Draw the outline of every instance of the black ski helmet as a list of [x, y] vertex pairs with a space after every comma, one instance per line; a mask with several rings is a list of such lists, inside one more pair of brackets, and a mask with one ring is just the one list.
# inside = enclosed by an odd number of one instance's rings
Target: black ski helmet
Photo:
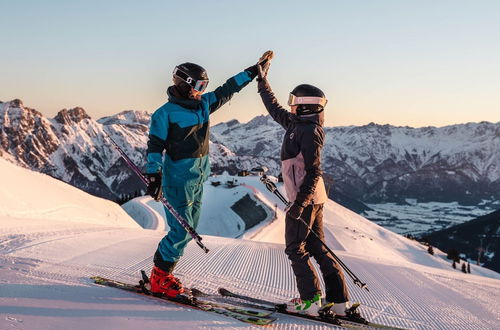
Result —
[[209, 81], [208, 74], [204, 68], [194, 63], [186, 62], [175, 67], [173, 72], [174, 84], [182, 90], [187, 89], [187, 86], [196, 90], [202, 92], [206, 89]]
[[290, 94], [288, 105], [298, 105], [297, 112], [298, 115], [303, 115], [322, 112], [327, 103], [327, 100], [323, 92], [318, 88], [314, 86], [307, 84], [301, 84], [294, 88]]

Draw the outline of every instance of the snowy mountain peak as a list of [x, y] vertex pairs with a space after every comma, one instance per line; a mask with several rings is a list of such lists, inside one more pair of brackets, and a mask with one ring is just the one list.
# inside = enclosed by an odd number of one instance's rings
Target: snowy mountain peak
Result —
[[74, 107], [76, 108], [68, 109], [63, 109], [60, 111], [58, 113], [54, 118], [57, 122], [63, 124], [70, 125], [73, 123], [78, 123], [85, 119], [91, 119], [91, 117], [87, 114], [83, 108], [79, 107]]
[[4, 102], [0, 102], [0, 113], [5, 120], [9, 119], [31, 118], [40, 116], [44, 116], [42, 114], [34, 109], [24, 106], [23, 101], [19, 99], [15, 99], [10, 101]]
[[10, 103], [10, 106], [15, 108], [19, 108], [23, 107], [23, 103], [22, 100], [18, 99], [15, 99], [7, 103]]
[[[104, 126], [91, 118], [82, 107], [61, 110], [54, 119], [47, 119], [39, 112], [24, 106], [21, 101], [16, 100], [0, 104], [0, 149], [3, 157], [16, 164], [53, 176], [95, 195], [108, 198], [115, 198], [123, 193], [129, 193], [130, 189], [137, 190], [140, 186], [133, 175], [121, 161], [104, 134]], [[136, 123], [136, 118], [143, 117], [139, 122], [150, 122], [147, 114], [132, 111], [120, 113], [124, 118], [128, 118], [127, 124], [121, 124], [117, 121], [107, 127], [107, 131], [117, 140], [134, 160], [141, 164], [143, 156], [136, 149], [137, 144], [142, 147], [146, 145], [147, 132], [147, 125]]]
[[35, 110], [24, 106], [21, 100], [17, 99], [12, 101], [0, 104], [0, 126], [2, 129], [0, 132], [0, 150], [4, 149], [3, 157], [8, 159], [22, 166], [39, 169], [44, 171], [47, 165], [45, 160], [46, 156], [51, 154], [57, 150], [58, 146], [58, 140], [55, 134], [53, 125], [39, 112]]
[[273, 122], [274, 122], [272, 118], [270, 116], [264, 115], [261, 115], [257, 116], [248, 122], [248, 124], [253, 125], [251, 126], [266, 124]]
[[135, 125], [139, 124], [149, 126], [150, 116], [151, 116], [148, 112], [144, 111], [126, 110], [112, 116], [106, 116], [96, 121], [103, 125], [110, 125], [114, 124], [127, 125]]

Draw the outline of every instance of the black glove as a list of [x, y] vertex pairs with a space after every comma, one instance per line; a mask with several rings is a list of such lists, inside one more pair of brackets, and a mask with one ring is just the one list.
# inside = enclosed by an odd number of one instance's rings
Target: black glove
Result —
[[161, 192], [162, 176], [160, 172], [158, 173], [149, 173], [145, 174], [146, 178], [148, 179], [149, 183], [147, 187], [147, 194], [148, 194], [154, 199], [158, 201], [161, 197], [162, 190]]
[[287, 212], [287, 216], [294, 219], [299, 219], [302, 214], [304, 207], [300, 204], [296, 202], [295, 202], [288, 208]]
[[245, 69], [244, 71], [246, 71], [249, 75], [252, 80], [256, 77], [257, 77], [258, 73], [258, 65], [256, 64], [252, 66]]
[[257, 81], [262, 81], [260, 80], [266, 79], [267, 75], [270, 65], [271, 59], [272, 59], [274, 55], [273, 51], [269, 50], [264, 53], [259, 60], [257, 64], [258, 73], [258, 77]]

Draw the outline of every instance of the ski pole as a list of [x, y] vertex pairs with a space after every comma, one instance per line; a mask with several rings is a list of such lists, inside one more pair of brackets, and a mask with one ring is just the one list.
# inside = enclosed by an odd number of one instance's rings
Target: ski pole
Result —
[[[344, 270], [349, 276], [353, 280], [354, 284], [361, 288], [367, 290], [369, 293], [369, 290], [366, 283], [361, 282], [361, 281], [341, 260], [326, 244], [320, 237], [305, 220], [300, 217], [298, 218], [309, 230], [320, 242], [326, 249], [334, 259]], [[279, 191], [275, 183], [270, 180], [264, 173], [260, 180], [263, 182], [267, 189], [278, 197], [285, 205], [285, 211], [292, 205]]]
[[[167, 209], [181, 225], [186, 231], [195, 241], [200, 248], [202, 248], [205, 253], [209, 253], [209, 249], [201, 242], [202, 238], [195, 230], [173, 207], [166, 199], [162, 196], [159, 200]], [[103, 131], [112, 143], [115, 148], [120, 154], [127, 164], [141, 180], [146, 186], [149, 184], [148, 178], [143, 175], [141, 171], [117, 144], [110, 136], [107, 132]]]

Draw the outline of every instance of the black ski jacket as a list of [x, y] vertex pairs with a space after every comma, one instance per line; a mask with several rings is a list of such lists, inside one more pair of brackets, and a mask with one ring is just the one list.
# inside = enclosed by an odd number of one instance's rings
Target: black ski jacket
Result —
[[292, 202], [296, 202], [305, 207], [311, 204], [321, 204], [327, 201], [327, 197], [326, 190], [322, 176], [321, 163], [321, 151], [323, 147], [325, 135], [323, 128], [324, 117], [323, 112], [309, 115], [304, 115], [300, 116], [290, 113], [281, 106], [274, 95], [268, 82], [264, 79], [258, 83], [258, 91], [267, 110], [274, 120], [286, 129], [281, 151], [282, 171], [284, 183], [288, 198]]

